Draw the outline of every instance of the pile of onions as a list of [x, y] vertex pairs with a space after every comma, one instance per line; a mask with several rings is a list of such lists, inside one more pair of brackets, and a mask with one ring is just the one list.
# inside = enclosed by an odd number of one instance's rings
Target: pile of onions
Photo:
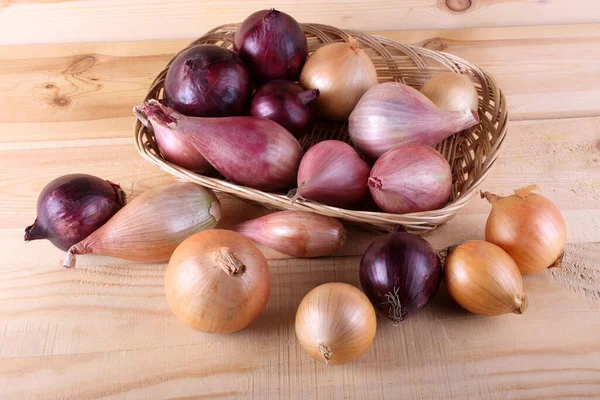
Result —
[[296, 257], [319, 257], [331, 255], [337, 251], [344, 245], [346, 238], [346, 231], [341, 223], [337, 219], [312, 213], [299, 211], [280, 211], [236, 225], [231, 229], [255, 241], [282, 253]]
[[41, 239], [47, 239], [55, 246], [64, 251], [85, 238], [103, 225], [118, 211], [125, 205], [125, 194], [118, 185], [91, 175], [81, 174], [72, 174], [60, 177], [47, 184], [39, 195], [37, 203], [37, 217], [32, 225], [25, 229], [24, 241], [29, 241]]
[[380, 237], [371, 244], [362, 257], [359, 273], [361, 285], [368, 298], [379, 312], [397, 324], [419, 311], [434, 297], [440, 285], [442, 277], [442, 267], [439, 257], [431, 245], [425, 240], [418, 236], [404, 232], [395, 232]]
[[307, 39], [302, 29], [295, 19], [285, 13], [273, 9], [258, 11], [252, 14], [243, 21], [234, 37], [234, 49], [249, 68], [253, 77], [262, 82], [278, 79], [284, 79], [292, 81], [296, 81], [305, 62], [308, 52]]
[[414, 88], [397, 82], [390, 82], [377, 85], [368, 90], [362, 97], [349, 118], [349, 134], [354, 144], [362, 151], [372, 157], [378, 157], [390, 150], [401, 145], [416, 143], [433, 146], [455, 133], [479, 123], [478, 113], [468, 108], [461, 111], [446, 111], [439, 108], [426, 97]]
[[192, 47], [180, 54], [172, 63], [165, 78], [164, 89], [166, 105], [188, 116], [209, 117], [221, 117], [245, 114], [251, 91], [250, 76], [245, 66], [235, 53], [221, 46], [204, 44]]
[[260, 87], [253, 96], [250, 106], [250, 115], [257, 117], [267, 118], [276, 122], [282, 126], [296, 137], [299, 138], [310, 132], [313, 120], [311, 102], [318, 98], [320, 93], [318, 89], [309, 90], [305, 90], [298, 84], [293, 82], [282, 80], [274, 80]]
[[235, 232], [223, 230], [208, 230], [191, 236], [178, 246], [170, 259], [165, 278], [165, 290], [168, 303], [174, 314], [182, 321], [194, 329], [209, 333], [229, 333], [239, 331], [256, 319], [268, 301], [270, 293], [270, 274], [267, 261], [257, 247], [248, 239]]
[[352, 147], [346, 143], [336, 140], [326, 140], [316, 144], [309, 149], [302, 159], [299, 167], [297, 180], [298, 188], [292, 191], [288, 195], [294, 201], [299, 197], [316, 201], [327, 205], [345, 208], [355, 207], [362, 203], [368, 193], [367, 180], [369, 176], [369, 166], [360, 157]]
[[152, 189], [141, 194], [116, 213], [107, 223], [83, 240], [70, 247], [64, 265], [68, 268], [75, 267], [76, 255], [89, 254], [104, 255], [138, 262], [160, 262], [168, 260], [177, 246], [190, 235], [203, 230], [213, 228], [221, 218], [221, 207], [219, 201], [211, 190], [191, 183], [176, 183]]
[[351, 361], [362, 355], [370, 346], [374, 338], [376, 330], [376, 317], [374, 309], [365, 295], [356, 287], [343, 283], [326, 283], [315, 288], [308, 293], [301, 302], [296, 315], [295, 326], [296, 335], [302, 347], [310, 356], [319, 361], [329, 364], [343, 364]]
[[465, 309], [473, 313], [491, 316], [512, 313], [522, 314], [527, 308], [527, 297], [523, 292], [523, 280], [518, 268], [512, 258], [503, 250], [494, 244], [479, 240], [462, 243], [447, 256], [444, 268], [444, 283], [452, 298]]
[[400, 214], [438, 209], [445, 204], [451, 194], [452, 184], [452, 172], [449, 164], [443, 156], [433, 148], [418, 144], [397, 147], [387, 152], [377, 160], [372, 169], [368, 181], [370, 191], [373, 198], [379, 207], [386, 212]]
[[515, 191], [515, 194], [505, 197], [496, 195], [486, 192], [481, 194], [492, 204], [492, 209], [487, 221], [485, 233], [486, 241], [493, 243], [505, 250], [516, 263], [522, 273], [531, 274], [559, 264], [562, 256], [566, 240], [566, 224], [558, 208], [548, 199], [531, 191], [540, 189], [536, 184]]
[[300, 78], [300, 84], [306, 89], [318, 89], [321, 93], [317, 103], [319, 109], [326, 118], [334, 120], [346, 120], [366, 91], [378, 83], [377, 72], [369, 56], [359, 48], [356, 39], [349, 37], [347, 43], [333, 43], [320, 47], [309, 57], [302, 71]]
[[436, 75], [423, 85], [420, 92], [432, 101], [435, 105], [444, 110], [451, 111], [462, 111], [468, 109], [477, 111], [479, 99], [475, 87], [467, 75], [448, 72]]
[[272, 190], [291, 186], [295, 180], [302, 153], [301, 147], [297, 139], [277, 123], [267, 119], [255, 117], [235, 117], [211, 118], [187, 117], [161, 104], [155, 100], [151, 100], [136, 108], [138, 113], [144, 112], [152, 125], [156, 136], [164, 135], [180, 145], [202, 154], [212, 166], [232, 182], [262, 190]]

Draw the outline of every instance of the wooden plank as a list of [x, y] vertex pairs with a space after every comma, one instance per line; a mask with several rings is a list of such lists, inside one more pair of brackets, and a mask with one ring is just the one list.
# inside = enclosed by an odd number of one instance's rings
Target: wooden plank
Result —
[[290, 0], [263, 2], [258, 1], [206, 0], [191, 2], [183, 0], [104, 0], [39, 0], [35, 1], [3, 0], [0, 4], [0, 44], [40, 43], [163, 39], [196, 37], [218, 25], [242, 21], [252, 12], [269, 7], [274, 7], [295, 17], [298, 21], [327, 24], [340, 27], [368, 30], [427, 29], [448, 29], [470, 27], [511, 26], [559, 24], [574, 24], [600, 22], [600, 11], [594, 0], [559, 0], [545, 1], [525, 0], [521, 1], [507, 0], [498, 1], [478, 0], [410, 0], [394, 1], [378, 0], [368, 1], [308, 0], [297, 2]]
[[[206, 335], [188, 329], [170, 313], [163, 294], [163, 265], [154, 265], [85, 261], [74, 271], [57, 268], [44, 262], [23, 261], [0, 265], [0, 392], [3, 398], [85, 399], [112, 398], [246, 398], [348, 399], [361, 398], [486, 399], [513, 398], [526, 399], [594, 397], [600, 390], [600, 343], [594, 333], [600, 330], [600, 244], [569, 245], [560, 281], [549, 271], [525, 277], [525, 289], [531, 303], [525, 314], [489, 318], [471, 315], [454, 304], [443, 287], [428, 307], [398, 327], [379, 316], [376, 340], [363, 357], [348, 365], [331, 367], [318, 363], [303, 353], [295, 338], [293, 320], [299, 302], [310, 289], [325, 282], [338, 281], [358, 285], [358, 257], [271, 261], [272, 289], [270, 301], [261, 316], [246, 329], [231, 335]], [[582, 272], [586, 275], [585, 286], [580, 286]]]
[[[85, 43], [54, 45], [0, 46], [0, 118], [0, 142], [71, 139], [80, 138], [115, 137], [115, 130], [131, 130], [131, 108], [142, 100], [150, 84], [174, 53], [185, 46], [190, 40], [164, 41], [112, 43]], [[600, 60], [590, 55], [590, 49], [600, 46], [600, 25], [576, 26], [467, 29], [448, 31], [386, 32], [382, 33], [403, 43], [410, 43], [438, 49], [460, 56], [484, 68], [496, 78], [507, 97], [511, 120], [592, 116], [600, 115], [597, 105], [600, 101]]]

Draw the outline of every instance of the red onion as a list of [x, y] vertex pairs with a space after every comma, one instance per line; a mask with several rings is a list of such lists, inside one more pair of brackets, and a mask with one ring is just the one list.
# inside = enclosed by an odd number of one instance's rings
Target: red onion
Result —
[[301, 146], [291, 134], [278, 124], [268, 119], [253, 117], [235, 117], [213, 118], [187, 117], [161, 104], [155, 100], [151, 100], [143, 105], [136, 107], [147, 115], [157, 135], [162, 135], [163, 131], [167, 131], [179, 140], [188, 143], [200, 153], [222, 174], [232, 182], [261, 190], [271, 190], [285, 188], [293, 184], [302, 155]]
[[416, 143], [433, 146], [455, 133], [470, 127], [478, 123], [480, 119], [475, 111], [468, 109], [461, 111], [446, 111], [439, 108], [430, 100], [417, 90], [401, 83], [389, 82], [376, 85], [367, 91], [362, 97], [349, 117], [349, 134], [354, 144], [362, 151], [372, 157], [378, 157], [387, 151], [401, 145]]
[[234, 52], [223, 47], [215, 45], [197, 45], [181, 53], [172, 63], [167, 73], [164, 84], [165, 98], [165, 104], [188, 116], [221, 117], [245, 114], [251, 92], [250, 76], [246, 67]]
[[452, 182], [452, 173], [449, 165], [445, 158], [432, 147], [416, 144], [399, 147], [389, 151], [379, 158], [372, 168], [368, 182], [371, 195], [379, 207], [386, 212], [400, 214], [438, 209], [447, 201], [451, 194]]
[[335, 140], [327, 140], [316, 144], [309, 149], [302, 159], [298, 172], [298, 188], [288, 194], [294, 199], [301, 197], [336, 207], [349, 208], [357, 206], [364, 200], [368, 193], [367, 181], [369, 176], [369, 166], [360, 157], [352, 147], [346, 143]]
[[49, 239], [53, 245], [62, 250], [66, 251], [73, 245], [84, 239], [107, 222], [125, 203], [125, 194], [118, 185], [91, 175], [81, 174], [73, 174], [60, 177], [47, 184], [39, 195], [37, 205], [37, 218], [33, 224], [25, 229], [24, 241], [30, 241], [40, 239]]
[[308, 54], [308, 49], [306, 37], [302, 29], [295, 19], [285, 13], [273, 9], [257, 11], [243, 21], [234, 38], [234, 49], [246, 64], [254, 78], [261, 82], [265, 82], [277, 79], [286, 79], [292, 81], [297, 81]]
[[360, 280], [363, 290], [376, 309], [382, 314], [391, 319], [395, 324], [404, 320], [421, 309], [433, 298], [439, 287], [442, 277], [442, 268], [440, 260], [436, 252], [427, 241], [418, 236], [403, 232], [397, 232], [381, 236], [370, 245], [362, 257], [359, 272]]
[[275, 80], [264, 85], [257, 90], [252, 99], [250, 106], [250, 114], [254, 116], [270, 119], [280, 124], [296, 137], [298, 138], [310, 132], [312, 125], [312, 112], [310, 103], [319, 96], [319, 89], [305, 90], [299, 84], [283, 80]]

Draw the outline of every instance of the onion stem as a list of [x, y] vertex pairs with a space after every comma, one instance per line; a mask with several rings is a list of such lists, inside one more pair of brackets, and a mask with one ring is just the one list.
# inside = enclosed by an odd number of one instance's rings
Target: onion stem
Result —
[[246, 267], [235, 255], [231, 249], [227, 247], [218, 249], [216, 259], [218, 266], [231, 276], [234, 277], [239, 277], [243, 275], [246, 271]]
[[327, 364], [333, 357], [333, 353], [331, 349], [328, 345], [324, 343], [320, 343], [319, 346], [319, 352], [324, 359]]

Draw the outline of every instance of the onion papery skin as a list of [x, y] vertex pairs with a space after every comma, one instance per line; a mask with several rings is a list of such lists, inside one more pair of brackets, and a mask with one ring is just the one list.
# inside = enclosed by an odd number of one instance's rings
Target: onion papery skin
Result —
[[398, 324], [423, 308], [435, 295], [440, 285], [442, 277], [442, 266], [438, 255], [429, 243], [421, 237], [404, 232], [396, 232], [381, 236], [368, 247], [361, 260], [359, 275], [363, 290], [377, 311], [391, 320], [394, 324]]
[[450, 166], [444, 157], [434, 149], [424, 145], [414, 144], [398, 147], [387, 152], [378, 159], [371, 170], [368, 182], [371, 195], [379, 207], [384, 211], [390, 213], [400, 214], [433, 210], [441, 208], [448, 200], [452, 191], [452, 172]]
[[451, 111], [462, 111], [468, 109], [478, 111], [479, 98], [475, 87], [468, 76], [462, 74], [449, 72], [436, 75], [429, 80], [421, 87], [420, 92], [432, 101], [435, 105], [444, 110]]
[[47, 239], [56, 247], [64, 251], [68, 250], [71, 246], [87, 237], [103, 225], [125, 205], [125, 194], [119, 185], [113, 183], [91, 175], [83, 174], [71, 174], [57, 178], [46, 185], [38, 197], [37, 206], [37, 217], [33, 224], [25, 229], [24, 239], [26, 242], [41, 239]]
[[180, 54], [173, 62], [169, 68], [164, 82], [165, 104], [184, 115], [202, 117], [221, 117], [241, 115], [245, 115], [250, 97], [252, 87], [249, 73], [246, 67], [235, 53], [221, 46], [206, 44], [193, 46]]
[[307, 39], [302, 29], [295, 19], [285, 13], [273, 9], [258, 11], [252, 14], [243, 21], [234, 37], [234, 49], [248, 67], [253, 78], [259, 82], [267, 82], [272, 80], [281, 79], [296, 81], [305, 62], [308, 54]]

